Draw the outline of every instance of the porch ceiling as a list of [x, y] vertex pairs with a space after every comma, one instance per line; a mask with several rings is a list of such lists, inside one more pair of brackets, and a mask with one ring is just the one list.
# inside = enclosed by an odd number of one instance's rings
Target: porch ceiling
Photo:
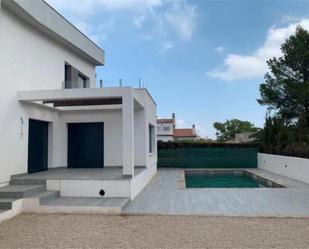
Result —
[[54, 107], [58, 107], [77, 106], [91, 106], [96, 105], [94, 106], [103, 105], [115, 105], [122, 104], [122, 98], [113, 97], [112, 98], [108, 98], [88, 99], [84, 99], [64, 100], [51, 100], [43, 101], [43, 104], [53, 104]]

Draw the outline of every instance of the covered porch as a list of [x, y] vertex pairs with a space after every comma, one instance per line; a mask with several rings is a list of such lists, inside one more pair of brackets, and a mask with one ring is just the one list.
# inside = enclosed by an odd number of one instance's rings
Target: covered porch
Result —
[[[28, 144], [28, 151], [25, 156], [26, 161], [28, 160], [28, 174], [12, 177], [12, 181], [16, 180], [33, 181], [42, 180], [46, 182], [47, 190], [59, 190], [62, 196], [107, 197], [127, 197], [134, 198], [156, 173], [156, 163], [157, 159], [155, 142], [156, 106], [146, 89], [134, 89], [130, 87], [110, 88], [62, 89], [50, 90], [31, 90], [18, 92], [18, 100], [26, 109], [28, 115], [24, 119], [21, 125], [22, 141]], [[40, 157], [37, 166], [46, 163], [46, 167], [33, 171], [29, 171], [30, 145], [30, 120], [45, 122], [48, 127], [45, 156]], [[86, 124], [103, 124], [96, 130], [104, 130], [92, 135], [94, 129], [90, 128], [80, 140], [80, 130], [72, 135], [70, 129], [73, 123], [82, 126]], [[94, 156], [101, 157], [97, 164], [93, 167], [91, 160]], [[102, 142], [101, 148], [89, 143], [96, 139], [98, 143]], [[81, 160], [85, 161], [80, 165], [73, 164]], [[79, 150], [72, 150], [75, 145]], [[83, 149], [89, 149], [85, 154]], [[72, 154], [75, 160], [72, 164]], [[100, 194], [103, 189], [105, 194]], [[82, 158], [83, 153], [87, 156]]]
[[[20, 91], [18, 94], [18, 100], [26, 106], [29, 111], [29, 116], [34, 120], [44, 121], [48, 123], [48, 133], [47, 156], [47, 165], [45, 168], [65, 167], [74, 168], [93, 167], [87, 164], [87, 157], [83, 165], [73, 166], [70, 160], [70, 146], [76, 144], [81, 144], [73, 154], [77, 158], [88, 146], [80, 147], [90, 141], [85, 141], [85, 138], [78, 140], [77, 135], [81, 132], [81, 128], [70, 137], [70, 129], [73, 124], [79, 124], [84, 125], [88, 123], [103, 124], [95, 129], [104, 129], [103, 134], [93, 134], [93, 140], [102, 135], [103, 144], [97, 154], [102, 153], [102, 159], [100, 163], [104, 167], [122, 167], [122, 175], [126, 177], [135, 177], [134, 173], [135, 165], [142, 166], [147, 166], [149, 151], [149, 146], [153, 146], [153, 150], [155, 149], [155, 129], [153, 129], [153, 134], [149, 138], [149, 131], [150, 127], [155, 126], [155, 120], [148, 120], [151, 115], [155, 117], [155, 113], [149, 110], [146, 99], [149, 95], [145, 89], [135, 89], [127, 87], [111, 88], [64, 89], [50, 90]], [[37, 116], [36, 108], [44, 108], [45, 113]], [[30, 129], [30, 119], [25, 121], [26, 129]], [[26, 140], [31, 141], [29, 132], [24, 134]], [[85, 137], [90, 137], [91, 130], [89, 130]], [[93, 145], [92, 151], [99, 146]], [[94, 167], [101, 167], [96, 164]], [[149, 139], [153, 140], [149, 144]], [[79, 158], [74, 159], [78, 162]], [[150, 151], [154, 154], [156, 151]], [[31, 146], [30, 142], [27, 146]]]

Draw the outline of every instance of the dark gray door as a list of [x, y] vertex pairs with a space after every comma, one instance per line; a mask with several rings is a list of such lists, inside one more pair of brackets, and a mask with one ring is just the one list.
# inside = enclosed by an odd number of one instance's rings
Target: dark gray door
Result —
[[28, 173], [32, 173], [47, 170], [48, 166], [47, 164], [48, 162], [48, 122], [41, 121], [29, 119], [28, 140]]
[[68, 123], [68, 168], [103, 168], [104, 164], [104, 158], [103, 160], [104, 152], [104, 123]]

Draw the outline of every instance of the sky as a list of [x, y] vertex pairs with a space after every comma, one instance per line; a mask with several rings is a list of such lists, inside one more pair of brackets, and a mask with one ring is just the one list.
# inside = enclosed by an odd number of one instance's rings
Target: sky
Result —
[[120, 77], [125, 86], [138, 87], [140, 78], [142, 83], [149, 91], [157, 104], [157, 116], [168, 117], [175, 113], [178, 127], [191, 127], [192, 124], [196, 124], [199, 134], [203, 137], [215, 138], [214, 122], [223, 122], [227, 119], [235, 118], [252, 122], [259, 127], [263, 127], [266, 108], [256, 103], [259, 96], [259, 85], [264, 82], [264, 75], [268, 70], [266, 62], [269, 58], [281, 56], [280, 46], [288, 36], [294, 33], [298, 24], [309, 30], [309, 1], [279, 1], [225, 0], [80, 0], [47, 0], [48, 3], [102, 48], [105, 52], [105, 65], [97, 68], [97, 79], [103, 79], [104, 86], [118, 86]]

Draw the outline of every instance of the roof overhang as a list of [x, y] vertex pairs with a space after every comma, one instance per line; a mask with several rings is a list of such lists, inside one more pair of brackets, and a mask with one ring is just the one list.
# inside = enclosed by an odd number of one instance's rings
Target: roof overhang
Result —
[[60, 111], [73, 110], [84, 110], [107, 109], [121, 109], [123, 106], [123, 99], [126, 98], [126, 99], [130, 98], [134, 100], [134, 109], [140, 109], [145, 108], [145, 104], [143, 99], [139, 98], [133, 94], [133, 89], [129, 87], [120, 87], [112, 88], [95, 88], [73, 89], [60, 89], [38, 90], [32, 90], [18, 91], [18, 99], [20, 102], [38, 105]]
[[1, 4], [25, 21], [60, 43], [67, 47], [79, 55], [95, 65], [104, 65], [105, 52], [67, 20], [43, 0], [38, 1], [10, 0], [2, 0]]

